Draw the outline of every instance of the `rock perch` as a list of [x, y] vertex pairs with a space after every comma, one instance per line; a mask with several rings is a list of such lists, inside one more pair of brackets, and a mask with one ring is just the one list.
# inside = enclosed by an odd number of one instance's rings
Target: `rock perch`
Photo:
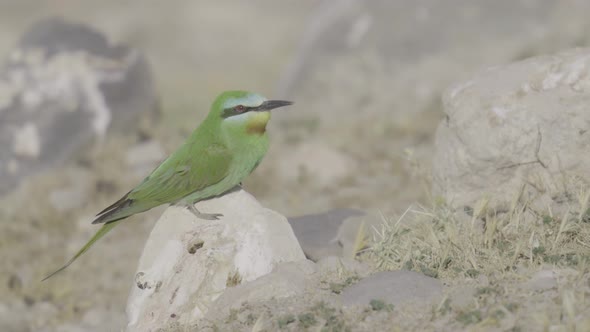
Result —
[[247, 192], [239, 190], [221, 197], [197, 203], [196, 208], [206, 213], [221, 213], [225, 215], [219, 220], [212, 221], [197, 219], [188, 209], [173, 206], [167, 209], [153, 229], [143, 251], [127, 304], [128, 331], [153, 331], [174, 323], [186, 325], [203, 318], [211, 304], [221, 295], [226, 288], [256, 279], [271, 272], [278, 263], [303, 260], [305, 256], [286, 218], [278, 213], [263, 207]]

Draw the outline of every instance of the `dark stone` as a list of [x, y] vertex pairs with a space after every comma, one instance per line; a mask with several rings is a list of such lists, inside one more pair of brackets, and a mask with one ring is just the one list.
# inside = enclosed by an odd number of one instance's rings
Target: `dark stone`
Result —
[[352, 209], [335, 209], [319, 214], [307, 215], [288, 218], [290, 224], [304, 252], [309, 259], [316, 261], [324, 257], [333, 256], [342, 256], [342, 248], [337, 239], [339, 229], [344, 220], [350, 217], [365, 215], [363, 211]]
[[128, 130], [137, 126], [139, 115], [146, 112], [156, 113], [158, 105], [149, 63], [138, 51], [125, 46], [112, 44], [99, 32], [85, 25], [52, 18], [37, 23], [24, 33], [16, 48], [0, 68], [0, 144], [5, 147], [0, 150], [0, 194], [5, 194], [17, 186], [25, 177], [63, 164], [92, 141], [102, 139], [108, 130]]

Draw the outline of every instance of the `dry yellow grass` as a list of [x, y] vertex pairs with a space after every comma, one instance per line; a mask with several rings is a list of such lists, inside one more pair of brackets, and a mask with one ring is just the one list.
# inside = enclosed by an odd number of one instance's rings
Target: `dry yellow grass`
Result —
[[[570, 178], [568, 188], [542, 201], [539, 191], [530, 191], [526, 184], [503, 212], [493, 208], [488, 198], [482, 198], [471, 208], [453, 209], [441, 199], [429, 208], [420, 206], [408, 208], [399, 218], [385, 221], [373, 240], [372, 247], [363, 253], [363, 257], [374, 263], [380, 270], [410, 269], [444, 280], [450, 293], [470, 285], [476, 288], [469, 306], [453, 305], [451, 296], [446, 297], [433, 311], [432, 319], [423, 326], [460, 326], [481, 330], [491, 329], [526, 330], [590, 331], [590, 251], [590, 188]], [[556, 286], [538, 290], [527, 286], [542, 269], [555, 275]]]

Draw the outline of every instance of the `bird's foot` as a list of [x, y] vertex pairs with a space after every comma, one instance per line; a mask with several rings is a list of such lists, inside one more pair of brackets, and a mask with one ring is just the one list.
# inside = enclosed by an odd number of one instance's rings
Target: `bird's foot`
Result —
[[188, 206], [188, 210], [190, 211], [198, 218], [206, 220], [219, 220], [219, 218], [223, 216], [223, 214], [215, 213], [211, 214], [199, 212], [193, 204], [189, 204]]

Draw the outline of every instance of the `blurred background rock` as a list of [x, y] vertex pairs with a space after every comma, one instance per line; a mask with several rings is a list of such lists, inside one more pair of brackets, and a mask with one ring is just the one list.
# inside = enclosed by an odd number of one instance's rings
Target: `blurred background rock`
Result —
[[[113, 114], [108, 133], [88, 132], [93, 118], [88, 115], [73, 122], [83, 127], [59, 127], [60, 122], [45, 122], [65, 141], [67, 130], [75, 129], [72, 148], [52, 143], [48, 148], [67, 152], [47, 155], [51, 162], [26, 173], [30, 177], [7, 180], [0, 203], [0, 252], [3, 272], [0, 277], [0, 330], [94, 331], [117, 330], [125, 323], [124, 304], [143, 243], [161, 208], [131, 219], [63, 274], [45, 283], [38, 283], [42, 276], [68, 258], [95, 230], [89, 224], [93, 214], [120, 196], [185, 139], [207, 112], [210, 103], [221, 90], [244, 89], [297, 102], [289, 111], [277, 113], [269, 127], [272, 145], [265, 160], [244, 186], [266, 206], [289, 216], [321, 212], [333, 208], [351, 208], [388, 213], [398, 212], [414, 201], [429, 202], [431, 160], [435, 127], [442, 117], [440, 93], [452, 83], [463, 80], [473, 71], [532, 56], [590, 44], [587, 15], [590, 3], [583, 1], [488, 1], [484, 0], [414, 1], [234, 1], [85, 1], [63, 0], [41, 1], [20, 0], [0, 2], [0, 53], [3, 57], [1, 78], [14, 67], [15, 54], [31, 37], [25, 33], [50, 16], [89, 26], [93, 39], [116, 51], [98, 56], [115, 56], [117, 65], [129, 59], [120, 47], [140, 55], [144, 76], [133, 83], [142, 86], [131, 117], [123, 117], [130, 94], [99, 80], [100, 93], [121, 112]], [[40, 122], [47, 112], [38, 117], [13, 108], [18, 117], [0, 113], [0, 139], [4, 139], [0, 159], [12, 160], [16, 151], [25, 160], [42, 152], [42, 142], [26, 124]], [[18, 132], [24, 143], [12, 145]], [[160, 117], [153, 117], [155, 107]]]

